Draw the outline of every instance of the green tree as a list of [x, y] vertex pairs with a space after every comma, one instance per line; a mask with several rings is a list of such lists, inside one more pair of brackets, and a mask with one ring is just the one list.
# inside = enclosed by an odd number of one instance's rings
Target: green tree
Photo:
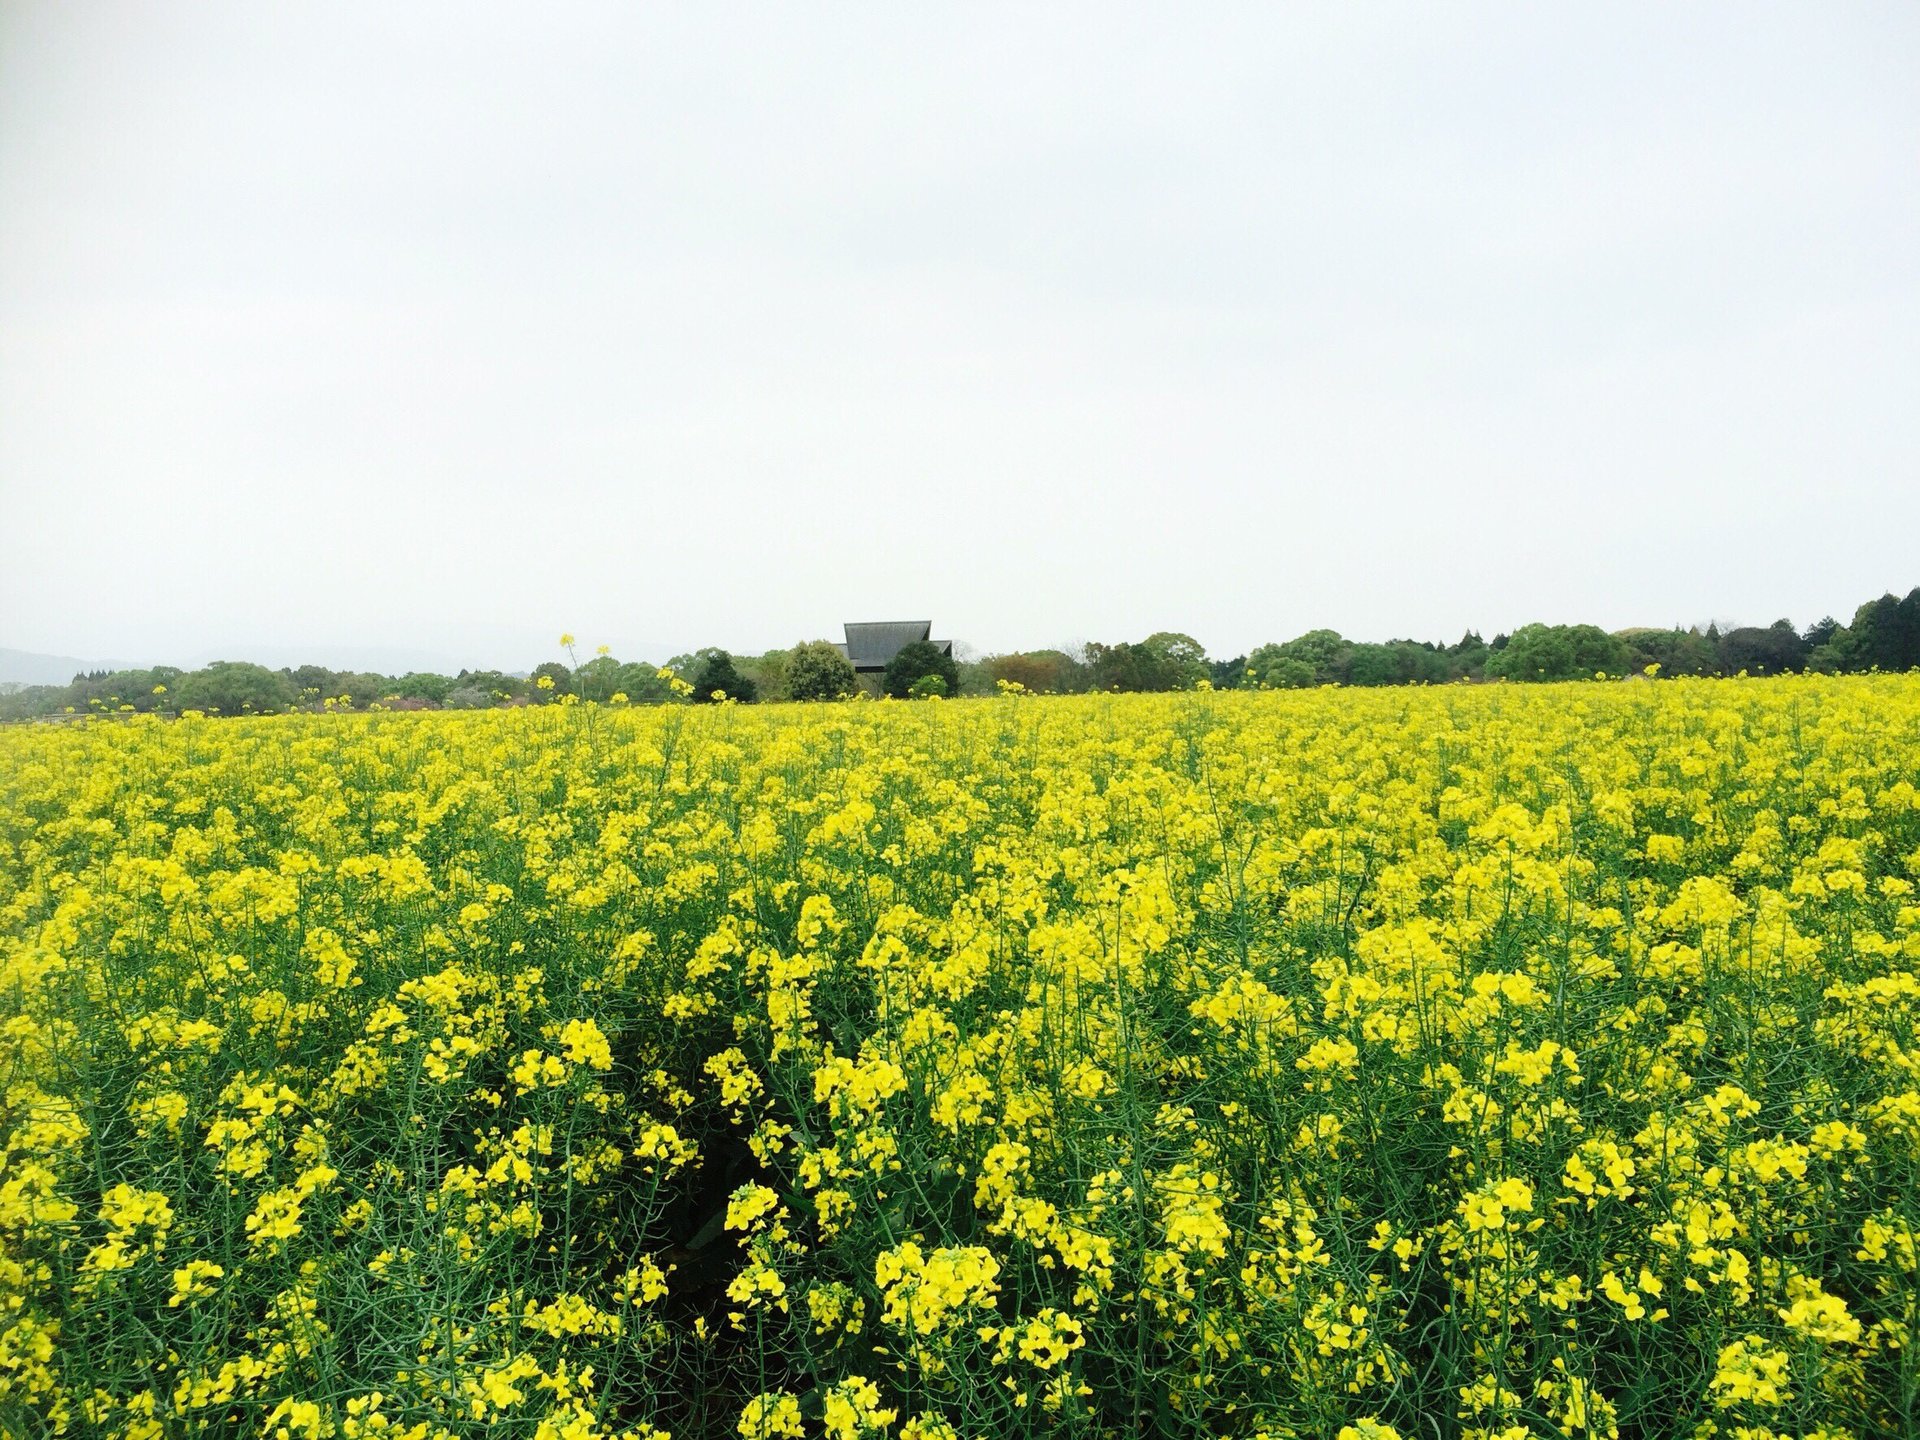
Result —
[[1382, 644], [1358, 643], [1351, 646], [1345, 659], [1346, 683], [1358, 686], [1380, 686], [1414, 683], [1441, 683], [1451, 678], [1452, 672], [1445, 655], [1431, 645], [1409, 640], [1395, 640]]
[[1478, 678], [1483, 672], [1489, 649], [1484, 639], [1475, 630], [1464, 633], [1462, 639], [1446, 650], [1448, 665], [1448, 678], [1454, 680], [1470, 677]]
[[528, 681], [496, 670], [462, 670], [456, 678], [456, 684], [461, 687], [479, 690], [489, 697], [490, 703], [504, 699], [517, 697], [527, 693]]
[[1812, 625], [1803, 637], [1810, 645], [1806, 669], [1817, 673], [1828, 674], [1842, 673], [1849, 668], [1851, 661], [1852, 636], [1850, 630], [1829, 616]]
[[1328, 629], [1315, 629], [1284, 643], [1268, 643], [1256, 648], [1248, 657], [1247, 673], [1252, 684], [1269, 688], [1301, 688], [1313, 685], [1339, 683], [1346, 678], [1345, 664], [1352, 647], [1338, 632]]
[[1210, 662], [1208, 669], [1208, 680], [1214, 689], [1231, 689], [1242, 688], [1246, 682], [1247, 657], [1242, 655], [1233, 658]]
[[1803, 638], [1810, 649], [1817, 649], [1832, 642], [1843, 628], [1838, 620], [1829, 615], [1811, 624], [1803, 634]]
[[1783, 619], [1768, 627], [1741, 627], [1723, 634], [1720, 645], [1720, 667], [1723, 673], [1736, 674], [1743, 671], [1753, 675], [1790, 673], [1804, 670], [1811, 648], [1788, 621]]
[[297, 667], [288, 672], [291, 681], [301, 693], [311, 692], [314, 696], [323, 697], [339, 693], [335, 683], [335, 672], [324, 666], [310, 664]]
[[957, 664], [949, 652], [929, 641], [916, 641], [902, 647], [889, 662], [884, 670], [883, 685], [886, 694], [895, 698], [907, 698], [915, 681], [927, 675], [938, 675], [947, 688], [945, 693], [953, 694], [958, 692], [960, 682]]
[[436, 704], [442, 704], [457, 684], [453, 677], [426, 672], [412, 672], [395, 680], [387, 690], [388, 694], [405, 698], [426, 700]]
[[1859, 670], [1903, 671], [1920, 665], [1920, 588], [1916, 588], [1902, 600], [1889, 593], [1859, 607], [1848, 630], [1849, 636], [1845, 651], [1848, 669]]
[[739, 674], [730, 653], [722, 649], [708, 648], [697, 652], [700, 663], [693, 680], [695, 701], [710, 702], [717, 696], [743, 703], [752, 703], [756, 697], [756, 688], [752, 680]]
[[736, 670], [755, 685], [757, 699], [762, 702], [779, 701], [789, 698], [787, 670], [791, 655], [788, 649], [773, 649], [752, 657], [735, 657]]
[[913, 682], [909, 689], [908, 698], [913, 699], [945, 698], [949, 692], [945, 681], [939, 674], [926, 674]]
[[993, 657], [985, 662], [990, 680], [994, 682], [1004, 680], [1021, 685], [1024, 689], [1038, 694], [1053, 693], [1079, 693], [1087, 689], [1089, 682], [1088, 667], [1063, 651], [1049, 649], [1031, 652], [1020, 652]]
[[997, 691], [989, 657], [982, 657], [977, 659], [957, 661], [961, 682], [960, 695], [981, 697], [994, 695]]
[[575, 689], [584, 699], [604, 703], [623, 688], [619, 683], [623, 666], [611, 656], [597, 656], [580, 665], [573, 673]]
[[1208, 662], [1205, 648], [1192, 637], [1183, 633], [1162, 631], [1150, 635], [1140, 644], [1159, 661], [1169, 682], [1169, 688], [1187, 689], [1208, 676]]
[[172, 692], [177, 708], [227, 716], [270, 713], [286, 709], [296, 698], [293, 682], [284, 675], [253, 663], [218, 661], [201, 670], [181, 675]]
[[790, 651], [786, 669], [786, 689], [788, 698], [798, 701], [823, 701], [834, 700], [853, 694], [857, 688], [857, 675], [851, 662], [831, 642], [816, 640], [798, 644]]
[[1599, 671], [1616, 677], [1625, 674], [1631, 662], [1624, 642], [1592, 625], [1556, 626], [1536, 623], [1520, 627], [1500, 650], [1489, 658], [1486, 669], [1488, 676], [1525, 681], [1556, 681], [1593, 678]]
[[1317, 682], [1314, 666], [1304, 660], [1282, 654], [1262, 656], [1260, 651], [1270, 648], [1262, 646], [1249, 656], [1248, 675], [1250, 679], [1257, 674], [1257, 686], [1272, 689], [1289, 689], [1310, 688]]
[[1158, 692], [1172, 688], [1163, 661], [1143, 646], [1130, 642], [1089, 642], [1085, 648], [1091, 688], [1103, 692]]
[[[530, 677], [530, 693], [537, 704], [549, 704], [574, 691], [573, 673], [566, 664], [555, 661], [548, 661], [536, 666]], [[546, 686], [540, 683], [543, 679], [552, 682]]]
[[631, 704], [663, 703], [673, 698], [673, 693], [667, 680], [660, 676], [661, 666], [646, 662], [629, 662], [619, 665], [610, 694], [625, 694]]
[[61, 700], [50, 708], [57, 711], [71, 705], [76, 712], [112, 713], [129, 709], [143, 713], [174, 709], [172, 688], [183, 672], [173, 667], [161, 666], [148, 669], [97, 671], [77, 677], [66, 687], [50, 687]]
[[1658, 665], [1658, 675], [1668, 678], [1717, 674], [1721, 663], [1718, 645], [1696, 630], [1674, 628], [1666, 630], [1636, 629], [1620, 632], [1617, 637], [1629, 653], [1623, 669], [1633, 673], [1644, 672], [1649, 665]]

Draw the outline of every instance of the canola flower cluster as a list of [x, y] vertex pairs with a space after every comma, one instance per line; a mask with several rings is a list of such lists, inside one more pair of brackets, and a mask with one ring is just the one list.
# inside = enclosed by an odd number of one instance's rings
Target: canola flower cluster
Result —
[[1185, 1436], [1243, 1440], [1675, 1436], [1863, 1440], [1920, 1426], [1920, 1271], [1920, 678], [1799, 678], [1643, 684], [994, 700], [963, 704], [295, 716], [230, 722], [139, 717], [0, 731], [0, 1432], [10, 1437], [589, 1440]]

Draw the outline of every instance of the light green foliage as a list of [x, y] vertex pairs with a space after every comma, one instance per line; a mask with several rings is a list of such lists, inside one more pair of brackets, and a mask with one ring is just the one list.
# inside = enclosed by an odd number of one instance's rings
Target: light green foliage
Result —
[[790, 652], [785, 675], [787, 698], [799, 701], [822, 701], [839, 699], [856, 693], [857, 677], [852, 663], [831, 642], [816, 640], [796, 644]]

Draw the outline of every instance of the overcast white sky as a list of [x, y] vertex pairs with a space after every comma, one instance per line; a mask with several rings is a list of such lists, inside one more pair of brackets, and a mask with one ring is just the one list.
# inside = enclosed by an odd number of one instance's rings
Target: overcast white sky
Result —
[[458, 663], [531, 666], [563, 627], [628, 654], [719, 644], [745, 652], [837, 632], [842, 619], [916, 617], [989, 651], [1186, 629], [1220, 655], [1326, 624], [1358, 638], [1451, 638], [1537, 619], [1626, 624], [1814, 617], [1920, 581], [1920, 4], [1067, 7], [20, 3], [0, 0], [0, 646], [139, 660], [349, 655], [382, 645]]

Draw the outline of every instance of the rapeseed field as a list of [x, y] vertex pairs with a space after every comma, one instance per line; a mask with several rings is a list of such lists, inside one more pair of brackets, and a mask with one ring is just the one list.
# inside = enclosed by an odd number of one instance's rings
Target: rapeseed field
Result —
[[1226, 1440], [1675, 1436], [1868, 1440], [1920, 1426], [1913, 1334], [1920, 1297], [1920, 676], [863, 704], [111, 720], [0, 730], [0, 1434], [339, 1440], [1190, 1436]]

